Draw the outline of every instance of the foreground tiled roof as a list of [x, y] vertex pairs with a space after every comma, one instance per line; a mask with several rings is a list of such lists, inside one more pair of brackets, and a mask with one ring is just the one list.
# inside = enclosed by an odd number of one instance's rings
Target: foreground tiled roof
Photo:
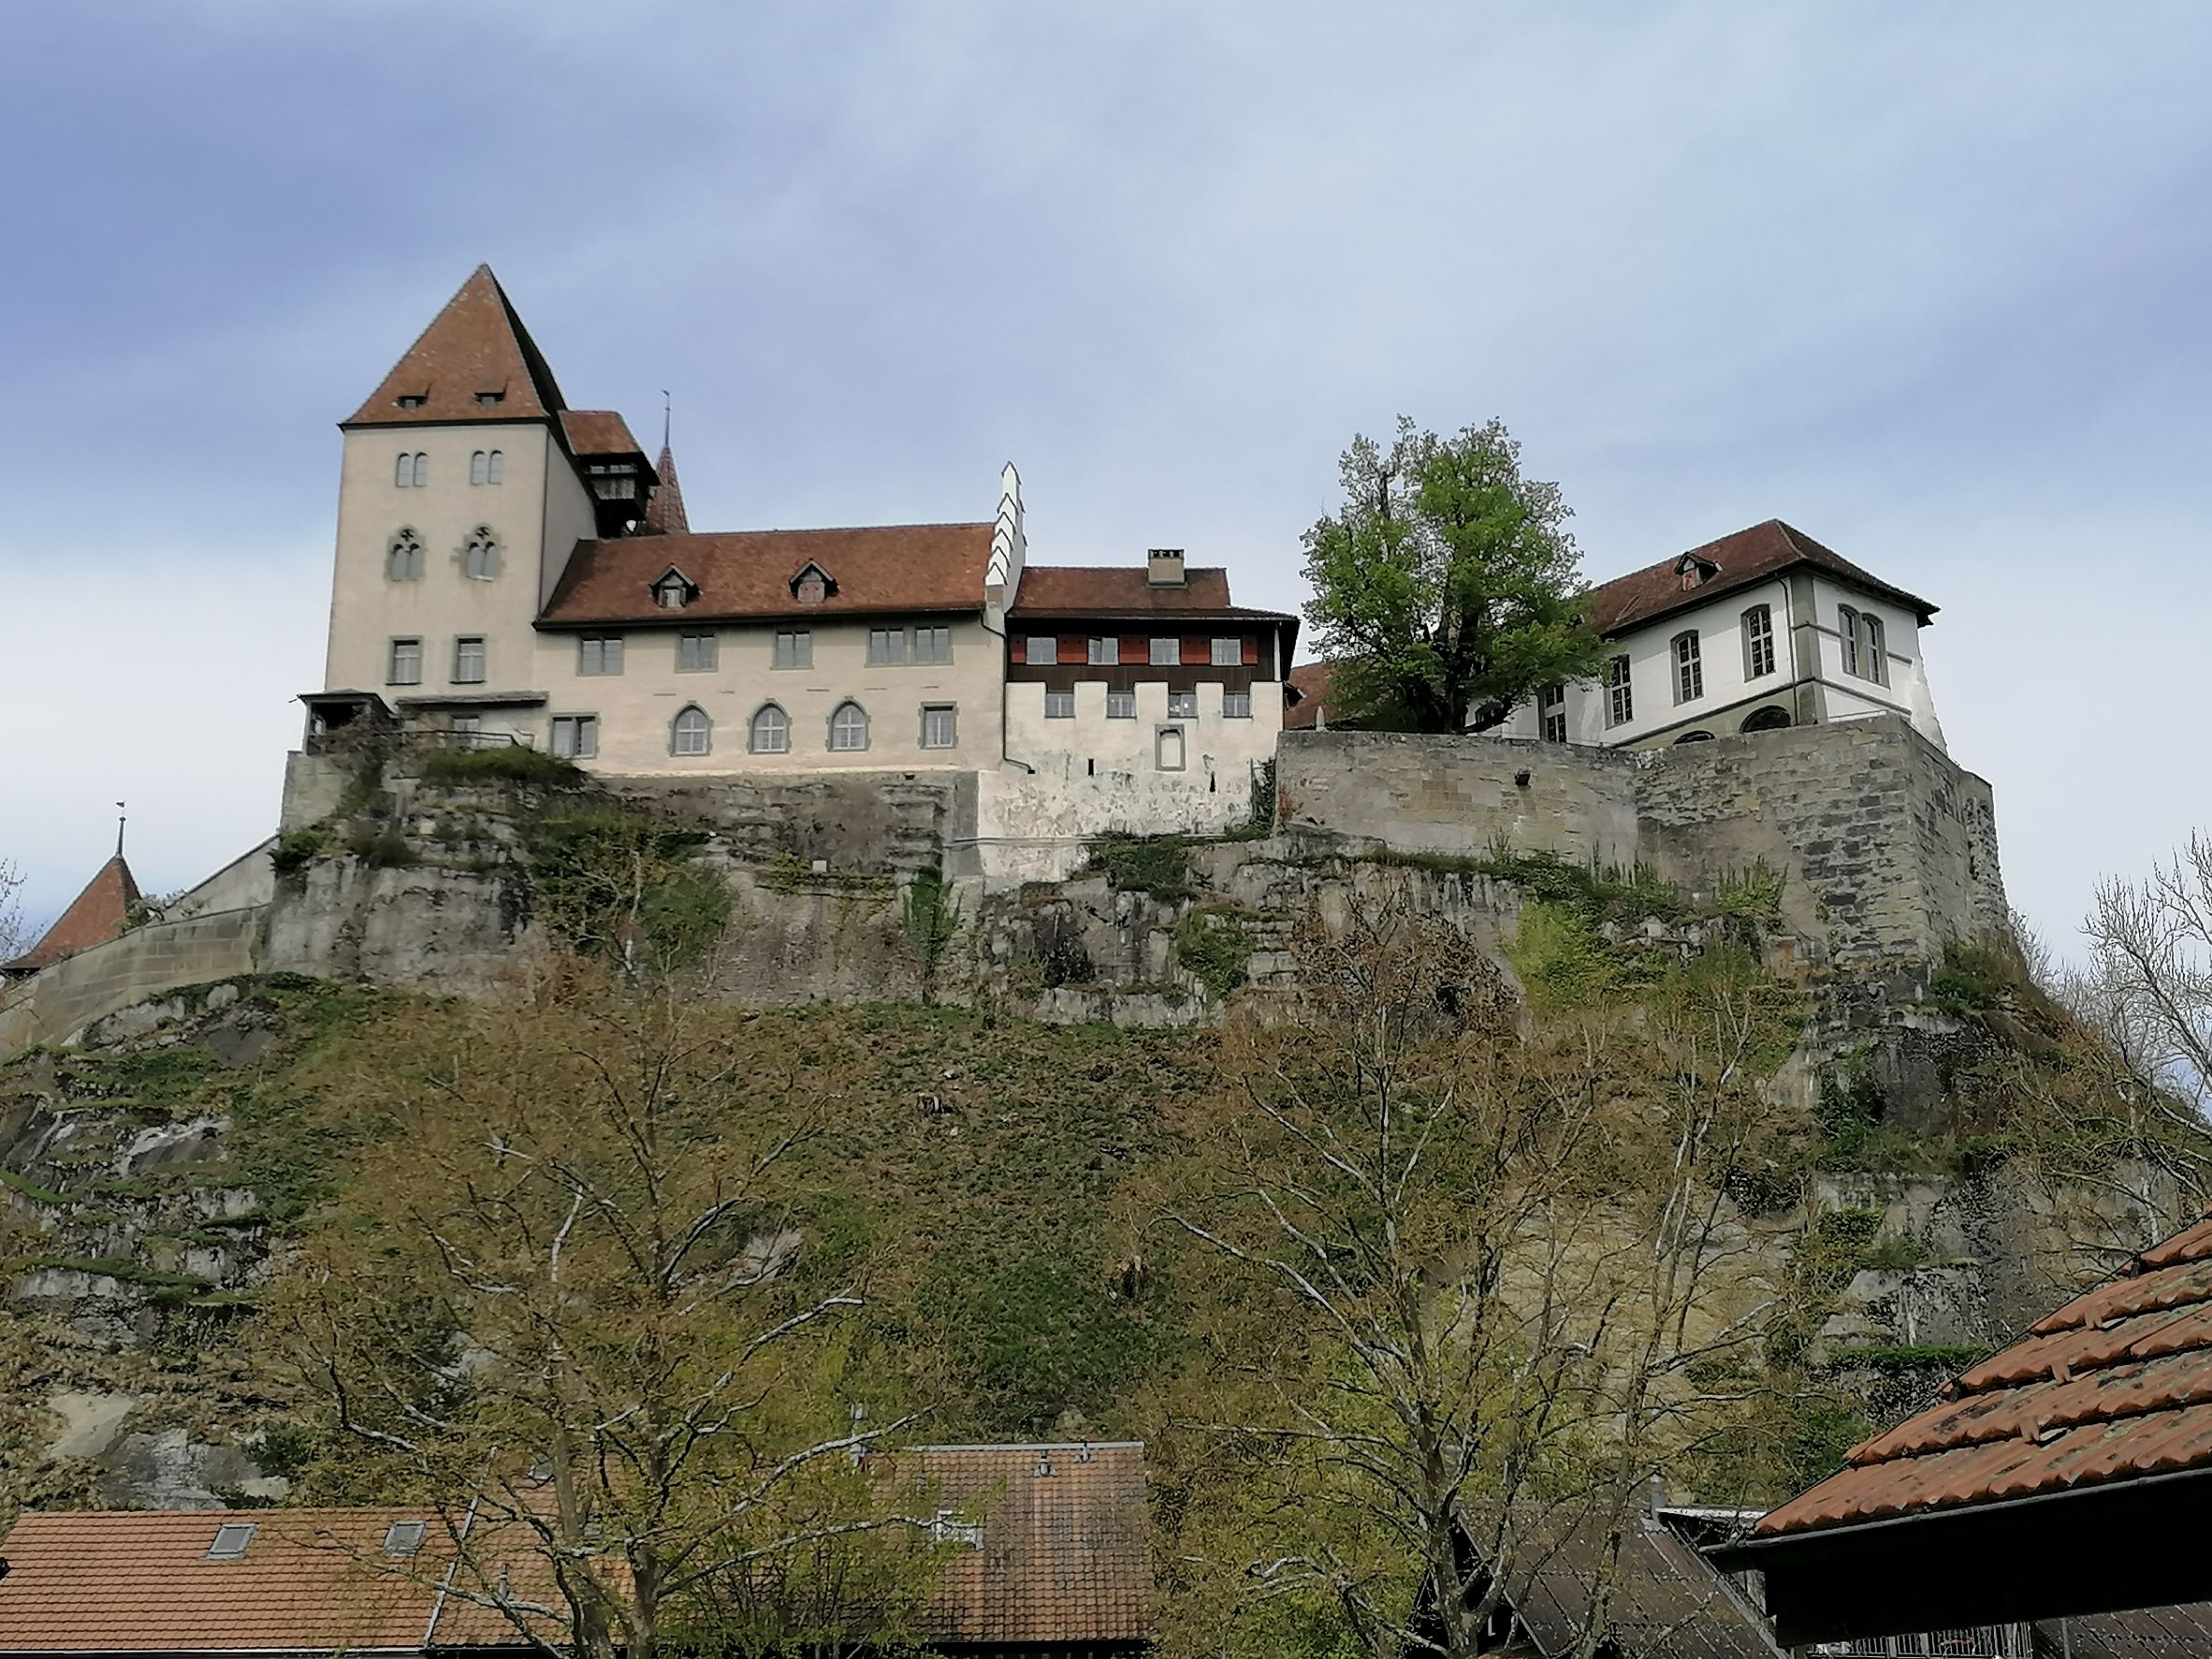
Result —
[[[345, 426], [544, 418], [565, 407], [550, 370], [488, 265], [479, 265]], [[501, 393], [495, 404], [479, 403], [478, 394]], [[423, 400], [415, 408], [401, 408], [400, 398]]]
[[1143, 1447], [1132, 1444], [924, 1448], [914, 1452], [940, 1506], [982, 1516], [982, 1547], [953, 1551], [924, 1616], [925, 1632], [933, 1640], [973, 1644], [1138, 1642], [1152, 1637], [1152, 1580], [1145, 1505]]
[[617, 412], [563, 410], [559, 418], [571, 452], [578, 456], [643, 455], [642, 448], [629, 429], [623, 416]]
[[2055, 1632], [2048, 1651], [2064, 1652], [2068, 1659], [2199, 1659], [2212, 1652], [2212, 1604], [2199, 1604], [2077, 1617], [2067, 1621], [2061, 1637]]
[[[695, 622], [718, 619], [956, 611], [980, 611], [993, 526], [988, 523], [652, 535], [580, 544], [540, 619], [551, 625], [575, 625], [623, 621]], [[699, 589], [698, 599], [680, 611], [662, 610], [655, 604], [650, 586], [673, 566]], [[802, 604], [791, 585], [809, 562], [820, 566], [835, 583], [835, 591], [820, 604]]]
[[1754, 1535], [1768, 1538], [1858, 1522], [2067, 1492], [2080, 1487], [2212, 1467], [2212, 1217], [2139, 1255], [2118, 1276], [2037, 1323], [2027, 1339], [1970, 1369], [1945, 1389], [1943, 1401], [1851, 1451], [1843, 1470], [1761, 1520]]
[[1328, 660], [1299, 664], [1287, 675], [1287, 683], [1298, 697], [1287, 707], [1283, 723], [1285, 730], [1312, 730], [1317, 727], [1326, 711], [1326, 700], [1335, 664]]
[[[416, 1649], [425, 1646], [522, 1647], [526, 1642], [497, 1612], [438, 1595], [437, 1583], [452, 1552], [442, 1524], [426, 1510], [368, 1509], [26, 1513], [0, 1544], [8, 1570], [0, 1579], [0, 1653], [197, 1652], [262, 1650]], [[428, 1522], [423, 1549], [402, 1564], [382, 1553], [386, 1529], [399, 1520]], [[238, 1560], [211, 1560], [208, 1553], [220, 1525], [252, 1523], [254, 1535]], [[378, 1563], [405, 1566], [408, 1577], [379, 1568]]]
[[[1770, 579], [1797, 565], [1812, 565], [1913, 611], [1926, 623], [1937, 607], [1882, 580], [1780, 519], [1769, 519], [1595, 587], [1590, 596], [1592, 624], [1601, 635], [1612, 635], [1737, 589]], [[1695, 558], [1719, 569], [1693, 589], [1683, 589], [1678, 567], [1682, 558]]]
[[1068, 567], [1029, 565], [1023, 571], [1011, 614], [1016, 618], [1141, 618], [1162, 616], [1200, 618], [1291, 620], [1288, 614], [1232, 605], [1226, 570], [1216, 567], [1189, 567], [1185, 586], [1152, 585], [1144, 569], [1133, 567]]
[[139, 899], [141, 894], [124, 859], [119, 854], [109, 859], [64, 912], [27, 953], [12, 961], [0, 964], [0, 971], [18, 974], [31, 973], [121, 934], [130, 907]]

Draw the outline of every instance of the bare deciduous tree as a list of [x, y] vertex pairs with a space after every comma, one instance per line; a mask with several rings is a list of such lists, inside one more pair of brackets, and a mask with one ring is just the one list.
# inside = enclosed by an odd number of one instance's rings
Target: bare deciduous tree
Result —
[[[1754, 1158], [1768, 1118], [1746, 1064], [1758, 1021], [1726, 992], [1688, 997], [1664, 1026], [1673, 1089], [1637, 1094], [1620, 1083], [1650, 1070], [1615, 1053], [1605, 1017], [1539, 1027], [1518, 1018], [1488, 961], [1441, 924], [1394, 902], [1358, 911], [1335, 938], [1310, 927], [1299, 950], [1305, 991], [1285, 1025], [1244, 1032], [1236, 1058], [1241, 1096], [1213, 1127], [1212, 1178], [1171, 1207], [1171, 1223], [1249, 1273], [1320, 1332], [1304, 1368], [1271, 1378], [1269, 1417], [1228, 1426], [1273, 1445], [1306, 1485], [1258, 1576], [1287, 1595], [1326, 1589], [1368, 1652], [1473, 1656], [1524, 1553], [1553, 1548], [1570, 1528], [1603, 1539], [1584, 1655], [1606, 1637], [1604, 1585], [1652, 1468], [1689, 1434], [1690, 1370], [1754, 1341], [1766, 1310], [1718, 1266], [1754, 1248], [1723, 1193], [1730, 1173]], [[1381, 1539], [1362, 1553], [1337, 1541]]]
[[809, 1273], [803, 1196], [789, 1166], [817, 1120], [768, 1079], [736, 1075], [728, 1041], [707, 1034], [673, 984], [648, 996], [558, 994], [535, 1009], [485, 1014], [442, 1072], [400, 1090], [390, 1134], [304, 1251], [284, 1312], [306, 1378], [367, 1459], [351, 1472], [357, 1491], [385, 1489], [442, 1501], [458, 1562], [444, 1594], [496, 1613], [546, 1646], [589, 1659], [648, 1659], [677, 1638], [736, 1652], [884, 1634], [912, 1602], [920, 1554], [877, 1542], [897, 1505], [882, 1473], [861, 1455], [905, 1424], [844, 1419], [836, 1328], [862, 1299], [850, 1275]]
[[2110, 877], [2101, 883], [2083, 929], [2091, 948], [2091, 972], [2075, 989], [2076, 1008], [2104, 1033], [2146, 1084], [2171, 1095], [2199, 1120], [2212, 1100], [2212, 836], [2200, 832], [2140, 883]]

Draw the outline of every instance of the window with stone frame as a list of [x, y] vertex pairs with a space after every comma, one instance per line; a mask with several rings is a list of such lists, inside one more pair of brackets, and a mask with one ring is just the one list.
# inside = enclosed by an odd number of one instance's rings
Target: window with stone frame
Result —
[[772, 703], [764, 705], [754, 713], [749, 726], [749, 747], [753, 753], [780, 754], [790, 751], [790, 722], [785, 711], [779, 706]]
[[550, 723], [550, 750], [556, 757], [572, 759], [596, 758], [597, 749], [598, 718], [591, 715], [554, 716]]
[[832, 751], [848, 752], [866, 750], [869, 745], [869, 723], [865, 709], [855, 702], [849, 700], [838, 706], [832, 717], [829, 729], [829, 747]]
[[953, 661], [952, 631], [949, 626], [929, 625], [913, 628], [911, 636], [912, 661], [917, 663], [935, 664], [949, 663]]
[[488, 581], [496, 577], [500, 568], [500, 549], [497, 537], [488, 526], [479, 525], [464, 543], [462, 560], [464, 575], [471, 579]]
[[1198, 712], [1196, 690], [1170, 690], [1167, 699], [1167, 714], [1169, 719], [1196, 719]]
[[1703, 693], [1700, 641], [1698, 633], [1693, 630], [1678, 634], [1670, 643], [1670, 654], [1673, 662], [1675, 702], [1679, 705], [1697, 700]]
[[616, 634], [588, 634], [579, 637], [577, 673], [581, 676], [619, 676], [623, 670], [623, 635]]
[[1770, 606], [1759, 604], [1742, 612], [1740, 625], [1743, 646], [1746, 680], [1758, 678], [1776, 672], [1777, 658]]
[[1136, 696], [1133, 691], [1110, 689], [1106, 695], [1106, 715], [1108, 719], [1124, 720], [1134, 720], [1136, 716]]
[[413, 686], [421, 683], [422, 643], [419, 637], [401, 637], [391, 639], [387, 662], [387, 684], [398, 686]]
[[1861, 635], [1858, 612], [1850, 605], [1840, 605], [1838, 612], [1838, 634], [1841, 647], [1842, 671], [1855, 677], [1861, 675], [1860, 662]]
[[1564, 686], [1562, 682], [1542, 687], [1538, 699], [1541, 739], [1548, 742], [1564, 743], [1567, 740], [1568, 733]]
[[1885, 686], [1888, 682], [1885, 630], [1881, 618], [1870, 613], [1862, 612], [1859, 616], [1859, 662], [1861, 677]]
[[1253, 693], [1248, 691], [1225, 691], [1223, 695], [1222, 713], [1224, 719], [1251, 719], [1253, 715]]
[[455, 684], [477, 684], [485, 681], [487, 662], [486, 642], [484, 636], [460, 636], [456, 639], [452, 679]]
[[879, 628], [868, 631], [866, 659], [870, 665], [894, 665], [908, 662], [908, 637], [906, 630], [899, 628]]
[[1076, 713], [1076, 701], [1074, 692], [1070, 690], [1048, 690], [1044, 692], [1044, 715], [1046, 719], [1058, 720], [1073, 720]]
[[387, 578], [396, 581], [419, 579], [423, 572], [423, 550], [421, 543], [411, 528], [402, 528], [395, 533], [387, 546]]
[[773, 664], [776, 669], [806, 669], [811, 667], [811, 633], [807, 630], [780, 630], [775, 636]]
[[677, 636], [677, 667], [678, 672], [711, 672], [717, 670], [719, 660], [719, 635], [714, 630], [684, 632]]
[[710, 752], [712, 725], [710, 717], [696, 705], [688, 705], [674, 717], [670, 729], [670, 754], [680, 757], [702, 756]]
[[921, 747], [926, 749], [948, 749], [956, 747], [956, 706], [945, 705], [924, 705], [921, 713]]
[[1619, 654], [1608, 659], [1606, 665], [1604, 682], [1607, 697], [1607, 726], [1616, 727], [1631, 723], [1634, 719], [1633, 692], [1631, 676], [1631, 660], [1627, 654]]

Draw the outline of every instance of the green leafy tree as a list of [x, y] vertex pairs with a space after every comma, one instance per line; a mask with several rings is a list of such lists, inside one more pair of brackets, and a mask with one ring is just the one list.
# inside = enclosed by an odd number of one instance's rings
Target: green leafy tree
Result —
[[1520, 473], [1520, 446], [1497, 419], [1442, 438], [1402, 417], [1390, 449], [1360, 435], [1341, 458], [1344, 505], [1305, 532], [1306, 575], [1314, 595], [1306, 608], [1321, 655], [1338, 662], [1331, 691], [1332, 709], [1379, 728], [1429, 732], [1483, 731], [1496, 726], [1544, 685], [1587, 677], [1596, 669], [1603, 648], [1586, 622], [1577, 546], [1564, 527], [1570, 514], [1555, 484], [1528, 480]]

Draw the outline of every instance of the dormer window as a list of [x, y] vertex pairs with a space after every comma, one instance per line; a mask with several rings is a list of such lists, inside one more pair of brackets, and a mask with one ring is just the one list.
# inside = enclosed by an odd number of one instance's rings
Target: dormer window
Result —
[[481, 390], [475, 393], [475, 401], [480, 406], [496, 406], [503, 400], [504, 394], [503, 390]]
[[809, 562], [792, 579], [791, 589], [795, 600], [802, 604], [819, 604], [837, 591], [837, 583], [819, 564]]
[[403, 410], [415, 410], [423, 407], [427, 398], [422, 394], [404, 394], [398, 397], [396, 400], [397, 406]]
[[1682, 589], [1687, 590], [1697, 588], [1719, 574], [1720, 566], [1713, 561], [1698, 558], [1693, 554], [1684, 554], [1678, 561], [1676, 567]]
[[656, 604], [661, 608], [671, 610], [681, 609], [697, 597], [699, 589], [678, 571], [672, 568], [652, 586], [652, 591]]

